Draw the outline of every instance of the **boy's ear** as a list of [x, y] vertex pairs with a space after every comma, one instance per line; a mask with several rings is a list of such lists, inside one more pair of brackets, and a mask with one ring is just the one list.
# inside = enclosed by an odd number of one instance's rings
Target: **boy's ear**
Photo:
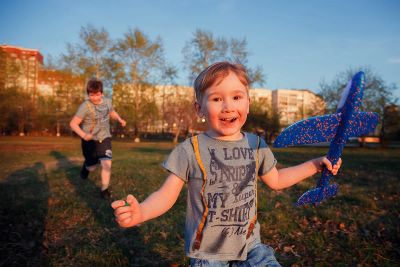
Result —
[[248, 100], [249, 102], [248, 107], [247, 114], [249, 114], [251, 101], [249, 96]]
[[198, 116], [198, 117], [202, 118], [204, 115], [201, 111], [201, 105], [196, 101], [194, 104], [195, 109]]

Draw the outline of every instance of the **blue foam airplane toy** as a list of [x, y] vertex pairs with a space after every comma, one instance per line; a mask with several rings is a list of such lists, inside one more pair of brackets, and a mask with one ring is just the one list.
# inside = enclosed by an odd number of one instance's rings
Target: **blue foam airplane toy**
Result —
[[[355, 137], [367, 134], [374, 130], [378, 123], [379, 118], [377, 113], [369, 112], [362, 112], [358, 111], [362, 101], [365, 80], [365, 76], [363, 72], [357, 72], [349, 82], [341, 97], [336, 113], [328, 115], [312, 117], [295, 123], [286, 128], [277, 138], [274, 143], [274, 147], [285, 147], [297, 145], [318, 143], [323, 142], [331, 142], [327, 156], [333, 166], [337, 162], [349, 137]], [[328, 183], [333, 176], [330, 171], [324, 168], [321, 176], [317, 183], [317, 187], [306, 192], [298, 199], [296, 205], [299, 206], [307, 204], [318, 204], [323, 200], [335, 196], [338, 191], [338, 185]]]

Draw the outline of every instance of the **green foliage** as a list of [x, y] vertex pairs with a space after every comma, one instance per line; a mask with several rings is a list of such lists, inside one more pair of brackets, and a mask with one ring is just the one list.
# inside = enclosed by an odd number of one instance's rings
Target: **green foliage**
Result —
[[356, 68], [350, 68], [345, 71], [338, 73], [331, 83], [324, 81], [320, 82], [320, 93], [324, 98], [327, 105], [327, 111], [333, 113], [336, 109], [341, 95], [348, 82], [357, 71], [364, 71], [366, 79], [365, 84], [362, 109], [369, 111], [377, 112], [381, 115], [383, 115], [383, 110], [386, 105], [397, 102], [397, 99], [393, 98], [392, 93], [396, 88], [396, 84], [387, 85], [383, 79], [369, 67], [360, 67]]
[[396, 105], [392, 104], [393, 105], [386, 106], [384, 112], [385, 124], [384, 122], [385, 130], [385, 131], [387, 135], [387, 139], [392, 140], [400, 140], [400, 107]]
[[109, 37], [109, 33], [103, 28], [100, 29], [96, 28], [92, 25], [88, 24], [87, 26], [81, 28], [79, 36], [80, 38], [80, 42], [76, 44], [67, 43], [67, 53], [61, 55], [61, 62], [64, 68], [72, 71], [74, 74], [81, 75], [87, 80], [92, 77], [104, 80], [106, 84], [109, 80], [105, 79], [111, 75], [108, 71], [109, 61], [109, 51], [111, 47], [111, 41]]
[[29, 94], [23, 91], [18, 87], [9, 87], [0, 90], [0, 128], [1, 134], [11, 134], [26, 133], [32, 125], [35, 120], [33, 112], [34, 111], [32, 99], [32, 95]]
[[[392, 92], [396, 90], [397, 88], [395, 84], [387, 85], [380, 75], [376, 73], [369, 67], [361, 67], [357, 68], [351, 68], [336, 75], [333, 81], [330, 83], [323, 81], [320, 84], [321, 89], [320, 93], [323, 97], [326, 103], [328, 112], [331, 113], [335, 112], [342, 93], [348, 82], [356, 72], [363, 70], [366, 76], [363, 100], [361, 109], [363, 110], [377, 112], [380, 118], [380, 124], [377, 129], [380, 129], [380, 136], [382, 140], [386, 138], [385, 127], [386, 120], [388, 115], [385, 111], [387, 106], [394, 105], [398, 102], [398, 99], [394, 98]], [[398, 121], [398, 125], [400, 125], [400, 121]]]
[[162, 40], [158, 37], [153, 41], [148, 37], [139, 29], [130, 29], [124, 34], [122, 38], [115, 40], [110, 39], [108, 33], [104, 28], [98, 29], [88, 24], [86, 27], [82, 27], [80, 33], [80, 41], [76, 44], [67, 44], [67, 53], [61, 56], [62, 67], [72, 73], [79, 74], [84, 80], [94, 76], [103, 80], [105, 84], [112, 92], [113, 105], [120, 115], [128, 122], [127, 131], [133, 131], [135, 135], [139, 135], [140, 129], [145, 129], [148, 125], [160, 118], [160, 112], [157, 107], [153, 93], [154, 85], [173, 79], [176, 75], [176, 70], [165, 62]]
[[158, 37], [153, 41], [138, 29], [129, 29], [124, 35], [124, 37], [116, 41], [111, 50], [114, 55], [122, 65], [125, 74], [123, 78], [123, 82], [128, 83], [155, 83], [161, 75], [164, 65], [164, 53], [162, 40]]
[[[164, 96], [165, 103], [163, 104], [164, 108], [162, 113], [163, 115], [163, 121], [167, 123], [169, 127], [169, 131], [171, 131], [175, 128], [174, 142], [177, 142], [181, 130], [185, 131], [185, 133], [188, 133], [189, 129], [193, 128], [197, 118], [192, 99], [187, 98], [187, 94], [180, 93], [180, 90], [186, 90], [178, 86], [170, 87], [175, 93]], [[165, 88], [162, 89], [165, 90]]]
[[279, 117], [276, 111], [272, 109], [270, 102], [266, 99], [257, 100], [253, 99], [251, 100], [250, 111], [244, 127], [245, 130], [259, 134], [263, 136], [268, 143], [271, 143], [274, 138], [276, 137], [279, 132], [280, 126], [279, 121]]
[[[185, 256], [183, 234], [186, 204], [186, 193], [184, 188], [175, 206], [164, 215], [135, 228], [123, 230], [116, 225], [110, 205], [99, 197], [100, 175], [98, 171], [90, 175], [88, 180], [81, 180], [78, 175], [82, 162], [79, 139], [69, 138], [33, 138], [1, 137], [0, 142], [0, 167], [3, 171], [0, 175], [0, 252], [4, 266], [166, 266], [188, 266], [188, 260]], [[320, 206], [297, 208], [292, 205], [304, 191], [314, 187], [317, 176], [283, 191], [272, 191], [260, 183], [259, 190], [259, 217], [262, 241], [274, 248], [278, 259], [283, 266], [398, 266], [400, 262], [398, 250], [400, 243], [398, 212], [400, 208], [399, 180], [400, 149], [345, 148], [342, 169], [334, 181], [339, 184], [339, 194], [333, 199], [323, 202]], [[173, 148], [173, 143], [132, 143], [113, 141], [113, 155], [112, 188], [116, 198], [123, 198], [130, 192], [142, 201], [162, 184], [168, 173], [159, 166]], [[278, 167], [294, 165], [326, 153], [327, 148], [305, 148], [275, 149], [274, 153], [279, 163]]]
[[248, 67], [248, 59], [249, 53], [247, 50], [247, 42], [245, 38], [241, 39], [232, 38], [230, 41], [223, 37], [214, 37], [212, 32], [197, 29], [193, 34], [192, 40], [187, 41], [182, 51], [184, 58], [184, 64], [189, 74], [189, 84], [192, 84], [197, 75], [204, 69], [215, 62], [227, 60], [240, 63], [247, 67], [249, 78], [251, 84], [258, 84], [262, 85], [264, 82], [264, 76], [262, 72], [262, 68], [259, 66], [253, 69]]
[[[165, 63], [163, 51], [163, 45], [161, 39], [157, 38], [153, 41], [138, 29], [129, 29], [124, 35], [122, 39], [117, 40], [111, 50], [115, 59], [120, 65], [119, 80], [116, 81], [113, 92], [114, 105], [123, 117], [127, 118], [133, 129], [135, 135], [139, 135], [139, 129], [143, 129], [144, 127], [157, 119], [159, 113], [152, 90], [154, 90], [154, 86], [165, 73]], [[171, 69], [166, 75], [173, 75]]]

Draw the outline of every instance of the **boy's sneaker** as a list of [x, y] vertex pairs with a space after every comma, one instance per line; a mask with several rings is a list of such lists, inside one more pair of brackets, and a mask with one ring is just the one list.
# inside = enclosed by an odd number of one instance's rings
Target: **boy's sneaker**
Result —
[[89, 172], [86, 167], [85, 164], [86, 163], [83, 163], [80, 173], [81, 180], [82, 179], [87, 179], [89, 174]]
[[111, 200], [112, 194], [111, 195], [111, 190], [108, 188], [100, 192], [101, 198], [102, 198], [106, 200]]

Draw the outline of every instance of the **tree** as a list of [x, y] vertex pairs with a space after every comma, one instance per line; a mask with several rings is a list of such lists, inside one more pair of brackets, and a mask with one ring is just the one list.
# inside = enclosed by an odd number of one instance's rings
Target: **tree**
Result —
[[400, 106], [392, 104], [385, 107], [385, 124], [384, 128], [387, 135], [387, 138], [391, 140], [395, 140], [399, 141], [400, 139]]
[[260, 135], [263, 135], [267, 143], [272, 143], [273, 139], [276, 137], [279, 132], [280, 126], [279, 120], [279, 116], [276, 111], [272, 108], [271, 103], [268, 99], [259, 99], [261, 100], [251, 99], [250, 111], [247, 120], [243, 128], [247, 131], [254, 132]]
[[384, 110], [388, 105], [395, 104], [399, 100], [393, 97], [393, 93], [397, 88], [395, 84], [387, 85], [385, 81], [376, 73], [372, 71], [369, 67], [362, 67], [358, 68], [350, 68], [347, 70], [336, 75], [333, 81], [330, 83], [323, 81], [320, 84], [320, 94], [324, 97], [327, 107], [328, 112], [332, 113], [335, 112], [337, 106], [341, 96], [342, 92], [353, 75], [360, 70], [364, 71], [365, 75], [365, 82], [364, 93], [361, 110], [377, 112], [380, 118], [380, 134], [381, 140], [385, 139], [385, 122], [387, 115]]
[[245, 38], [241, 39], [232, 38], [229, 42], [225, 37], [216, 37], [210, 32], [198, 29], [193, 35], [192, 39], [187, 42], [186, 43], [182, 51], [184, 58], [184, 64], [189, 73], [188, 77], [189, 81], [189, 84], [192, 84], [196, 76], [204, 69], [216, 61], [220, 61], [227, 60], [243, 64], [247, 69], [249, 75], [250, 83], [255, 84], [257, 83], [261, 85], [264, 83], [264, 75], [262, 74], [262, 70], [259, 66], [254, 69], [248, 67], [248, 59], [249, 53], [247, 50], [247, 42]]
[[116, 107], [120, 110], [121, 115], [127, 118], [127, 120], [133, 123], [133, 129], [135, 137], [139, 135], [139, 130], [149, 123], [153, 122], [157, 119], [158, 113], [154, 95], [154, 86], [159, 81], [159, 77], [162, 77], [165, 64], [162, 40], [158, 37], [153, 41], [138, 29], [129, 29], [124, 35], [124, 37], [118, 40], [112, 48], [113, 57], [120, 63], [118, 82], [113, 89], [113, 99]]
[[1, 134], [25, 134], [33, 125], [32, 115], [34, 110], [33, 102], [34, 94], [27, 92], [22, 87], [20, 78], [23, 72], [23, 64], [21, 60], [16, 60], [9, 54], [0, 49], [0, 126]]
[[299, 120], [311, 117], [316, 116], [322, 115], [326, 113], [326, 106], [322, 96], [318, 95], [314, 95], [308, 103], [303, 102], [303, 106], [299, 109], [298, 114], [300, 115]]
[[174, 137], [173, 142], [177, 144], [179, 136], [183, 130], [186, 135], [189, 134], [189, 130], [193, 128], [193, 123], [196, 119], [196, 115], [193, 103], [193, 99], [187, 96], [189, 95], [181, 90], [191, 90], [191, 88], [186, 88], [179, 86], [170, 86], [169, 94], [166, 98], [166, 103], [164, 111], [165, 119], [169, 126], [170, 130], [174, 133]]
[[98, 29], [89, 24], [85, 27], [81, 27], [79, 36], [80, 38], [80, 43], [74, 44], [67, 43], [67, 53], [61, 55], [61, 60], [63, 67], [71, 71], [75, 74], [82, 75], [87, 80], [92, 77], [95, 77], [103, 80], [105, 84], [110, 86], [109, 77], [110, 79], [109, 64], [113, 62], [110, 58], [110, 54], [109, 52], [112, 44], [108, 33], [104, 28]]
[[173, 86], [173, 88], [177, 88], [175, 80], [177, 76], [177, 69], [173, 66], [166, 66], [163, 71], [163, 73], [162, 80], [166, 82], [166, 83], [162, 85], [162, 92], [161, 113], [161, 122], [162, 134], [164, 134], [165, 127], [165, 123], [167, 118], [167, 114], [166, 111], [169, 103], [167, 103], [167, 99], [166, 90], [167, 90], [169, 86]]
[[[39, 98], [38, 113], [37, 122], [39, 123], [37, 128], [42, 129], [46, 128], [53, 133], [61, 134], [70, 132], [69, 122], [82, 101], [82, 93], [85, 83], [84, 79], [80, 76], [75, 75], [68, 70], [62, 70], [50, 69], [48, 65], [40, 71], [40, 78], [43, 83], [49, 86], [52, 90], [48, 95], [44, 95]], [[49, 117], [48, 114], [52, 114]]]
[[11, 87], [2, 88], [0, 91], [0, 122], [1, 134], [25, 134], [31, 129], [32, 125], [32, 119], [31, 115], [34, 108], [31, 99], [31, 95], [18, 87], [11, 86]]
[[36, 114], [36, 119], [35, 128], [41, 131], [42, 134], [46, 132], [46, 133], [51, 134], [55, 132], [52, 130], [57, 130], [58, 123], [58, 119], [59, 115], [57, 111], [57, 106], [56, 97], [52, 96], [45, 96], [39, 95], [37, 102], [39, 107]]

